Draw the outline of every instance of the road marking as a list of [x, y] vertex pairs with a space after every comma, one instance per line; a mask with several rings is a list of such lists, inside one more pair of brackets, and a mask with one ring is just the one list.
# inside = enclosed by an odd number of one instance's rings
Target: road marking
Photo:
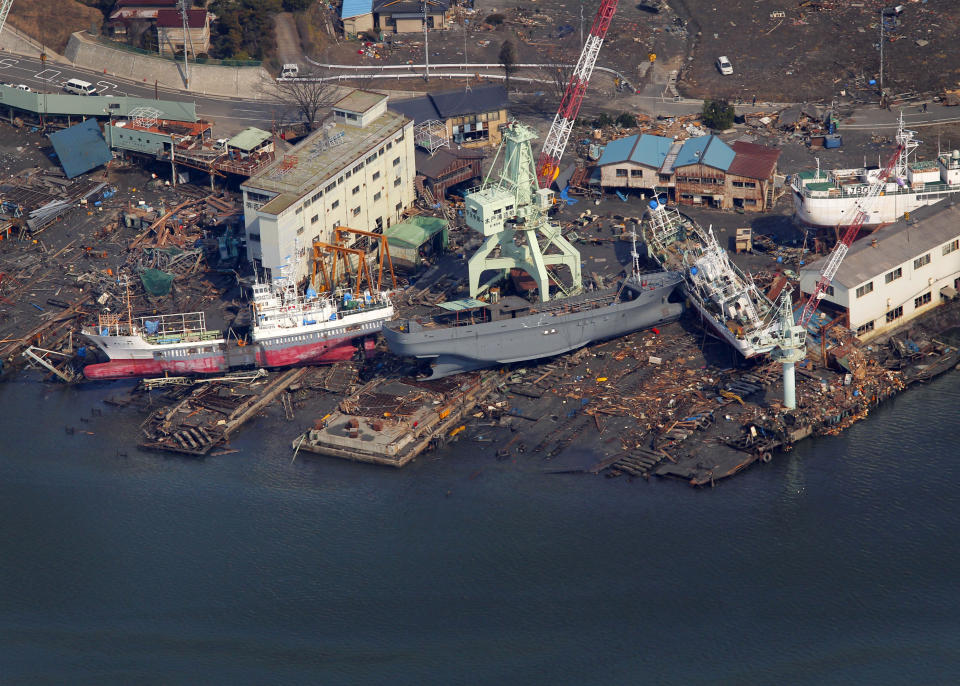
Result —
[[62, 72], [58, 70], [46, 69], [36, 74], [35, 73], [34, 78], [43, 81], [51, 81]]
[[117, 89], [117, 84], [105, 81], [97, 81], [95, 85], [99, 86], [98, 92], [103, 92], [108, 89]]
[[9, 58], [0, 59], [0, 69], [5, 69], [9, 68], [13, 66], [20, 61], [15, 59]]

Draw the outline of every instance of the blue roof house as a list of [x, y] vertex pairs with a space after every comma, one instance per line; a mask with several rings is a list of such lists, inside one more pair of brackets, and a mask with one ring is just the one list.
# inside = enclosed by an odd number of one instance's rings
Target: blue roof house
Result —
[[699, 204], [728, 209], [730, 205], [730, 195], [727, 191], [727, 172], [734, 160], [735, 151], [716, 136], [710, 135], [688, 139], [684, 142], [673, 164], [673, 170], [675, 181], [675, 196], [678, 203], [685, 204]]
[[605, 187], [622, 188], [652, 189], [670, 185], [670, 176], [666, 173], [665, 178], [661, 178], [661, 169], [679, 146], [672, 138], [646, 134], [641, 134], [614, 140], [608, 143], [597, 163], [601, 176], [601, 185]]

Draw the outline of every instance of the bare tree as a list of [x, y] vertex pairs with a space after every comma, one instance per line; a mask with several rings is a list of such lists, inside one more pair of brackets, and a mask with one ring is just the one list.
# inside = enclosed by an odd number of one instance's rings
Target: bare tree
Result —
[[511, 76], [516, 72], [517, 56], [516, 49], [511, 40], [505, 40], [502, 44], [500, 49], [498, 58], [504, 70], [505, 82], [505, 86], [509, 92]]
[[301, 70], [296, 79], [277, 79], [269, 89], [279, 103], [297, 112], [304, 122], [308, 132], [314, 130], [322, 118], [323, 111], [333, 105], [340, 97], [340, 89], [335, 80], [325, 80], [322, 72], [314, 67], [309, 66]]

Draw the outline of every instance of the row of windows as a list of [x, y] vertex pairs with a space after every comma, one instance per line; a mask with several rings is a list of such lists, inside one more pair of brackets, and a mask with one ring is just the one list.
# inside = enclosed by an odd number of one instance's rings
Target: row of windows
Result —
[[[927, 253], [913, 260], [913, 269], [919, 269], [931, 263], [931, 253]], [[901, 266], [885, 274], [884, 281], [888, 284], [904, 276]], [[942, 251], [942, 255], [947, 255], [959, 249], [960, 249], [960, 238], [955, 240], [943, 246]], [[858, 298], [863, 296], [873, 291], [873, 283], [871, 282], [857, 288], [856, 293]]]
[[[886, 323], [891, 323], [903, 317], [904, 309], [902, 305], [887, 312], [885, 316]], [[914, 299], [914, 306], [916, 310], [928, 304], [932, 301], [932, 295], [929, 291]], [[856, 328], [856, 332], [858, 336], [874, 330], [875, 326], [874, 321], [870, 321]]]
[[757, 184], [752, 181], [740, 182], [742, 181], [733, 181], [731, 185], [735, 188], [756, 188]]

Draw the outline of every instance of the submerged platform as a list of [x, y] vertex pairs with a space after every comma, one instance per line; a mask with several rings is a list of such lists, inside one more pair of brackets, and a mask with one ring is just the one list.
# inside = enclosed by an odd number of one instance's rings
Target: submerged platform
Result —
[[431, 381], [406, 378], [387, 381], [380, 379], [372, 381], [341, 403], [337, 411], [316, 422], [313, 428], [294, 439], [292, 446], [297, 451], [301, 450], [368, 463], [402, 467], [430, 447], [441, 445], [464, 430], [463, 418], [503, 380], [498, 370], [466, 373]]

